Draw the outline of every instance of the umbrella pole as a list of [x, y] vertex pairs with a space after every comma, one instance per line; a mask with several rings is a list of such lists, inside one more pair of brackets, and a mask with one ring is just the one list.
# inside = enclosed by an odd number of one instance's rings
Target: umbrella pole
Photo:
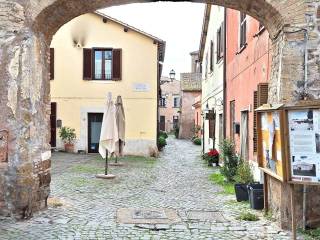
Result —
[[[119, 140], [119, 155], [121, 151], [120, 147], [121, 149], [121, 140]], [[118, 156], [116, 156], [115, 163], [118, 163]]]
[[106, 155], [105, 162], [106, 160], [105, 165], [105, 175], [108, 175], [108, 150], [106, 150]]

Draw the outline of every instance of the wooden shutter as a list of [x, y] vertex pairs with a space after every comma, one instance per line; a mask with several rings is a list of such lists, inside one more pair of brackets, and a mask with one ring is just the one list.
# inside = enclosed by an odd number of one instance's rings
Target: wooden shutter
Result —
[[[257, 145], [258, 147], [257, 142], [258, 138], [257, 133], [257, 115], [256, 111], [254, 111], [253, 130], [253, 152], [256, 153], [257, 151]], [[257, 91], [254, 91], [253, 102], [253, 106], [254, 110], [258, 108], [258, 95]]]
[[[257, 87], [257, 91], [254, 91], [254, 95], [253, 104], [254, 109], [256, 109], [264, 104], [267, 104], [268, 102], [268, 83], [259, 83]], [[254, 119], [253, 126], [254, 124], [253, 141], [253, 151], [256, 152], [257, 152], [258, 147], [258, 143], [257, 124], [257, 115], [255, 111], [254, 112]]]
[[83, 51], [83, 79], [86, 80], [91, 80], [92, 78], [92, 66], [93, 58], [92, 49], [88, 49], [84, 48]]
[[213, 68], [214, 60], [214, 44], [212, 40], [210, 42], [210, 71], [213, 72], [214, 66]]
[[122, 74], [122, 50], [120, 49], [113, 49], [112, 60], [112, 80], [117, 81], [121, 80]]
[[54, 78], [54, 48], [50, 48], [50, 59], [49, 57], [50, 65], [50, 80], [53, 80]]
[[221, 57], [224, 57], [224, 53], [225, 37], [225, 26], [224, 21], [221, 26], [221, 41], [220, 46], [221, 44], [221, 49], [220, 51]]
[[268, 102], [268, 83], [261, 83], [259, 84], [258, 85], [258, 106], [256, 107], [259, 107], [264, 104], [267, 104]]

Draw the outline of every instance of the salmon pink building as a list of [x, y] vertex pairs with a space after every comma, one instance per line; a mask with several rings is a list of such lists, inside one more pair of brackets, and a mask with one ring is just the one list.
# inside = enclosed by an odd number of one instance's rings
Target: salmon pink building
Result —
[[254, 109], [267, 102], [268, 96], [268, 82], [271, 66], [271, 47], [268, 33], [260, 23], [251, 17], [236, 10], [226, 9], [226, 97], [225, 101], [226, 119], [226, 137], [235, 140], [237, 151], [243, 159], [250, 161], [254, 167], [256, 180], [260, 178], [260, 172], [257, 166], [257, 142], [255, 114]]

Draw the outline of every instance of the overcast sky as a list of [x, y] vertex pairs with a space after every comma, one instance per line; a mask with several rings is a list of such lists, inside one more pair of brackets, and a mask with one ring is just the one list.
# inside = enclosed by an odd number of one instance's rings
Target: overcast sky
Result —
[[205, 4], [195, 3], [153, 2], [155, 3], [147, 3], [131, 4], [108, 8], [100, 10], [106, 14], [153, 35], [167, 42], [166, 53], [163, 72], [163, 76], [168, 76], [171, 69], [176, 70], [176, 78], [179, 79], [181, 72], [190, 72], [191, 65], [191, 61], [189, 53], [199, 49], [200, 40], [204, 10]]

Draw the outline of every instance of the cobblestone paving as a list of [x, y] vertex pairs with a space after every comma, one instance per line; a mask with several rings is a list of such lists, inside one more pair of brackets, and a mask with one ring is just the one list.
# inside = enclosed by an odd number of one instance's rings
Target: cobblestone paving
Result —
[[[233, 196], [219, 194], [221, 189], [209, 181], [208, 177], [214, 170], [205, 166], [199, 156], [201, 149], [188, 141], [169, 138], [168, 144], [158, 160], [124, 159], [126, 166], [111, 168], [111, 172], [118, 177], [114, 180], [104, 180], [94, 178], [96, 172], [103, 171], [103, 163], [97, 155], [74, 155], [59, 153], [53, 154], [52, 185], [51, 201], [48, 210], [36, 213], [32, 219], [18, 222], [11, 219], [0, 218], [0, 239], [93, 239], [181, 239], [185, 240], [208, 239], [290, 239], [289, 233], [280, 230], [275, 223], [264, 219], [254, 222], [237, 221], [236, 218], [245, 206], [236, 204]], [[144, 224], [123, 224], [117, 223], [116, 214], [118, 208], [166, 208], [175, 209], [182, 220], [180, 223], [171, 224], [156, 224], [152, 225]], [[194, 211], [213, 211], [221, 217], [214, 219], [194, 219]], [[262, 216], [262, 212], [257, 212], [260, 216]]]

